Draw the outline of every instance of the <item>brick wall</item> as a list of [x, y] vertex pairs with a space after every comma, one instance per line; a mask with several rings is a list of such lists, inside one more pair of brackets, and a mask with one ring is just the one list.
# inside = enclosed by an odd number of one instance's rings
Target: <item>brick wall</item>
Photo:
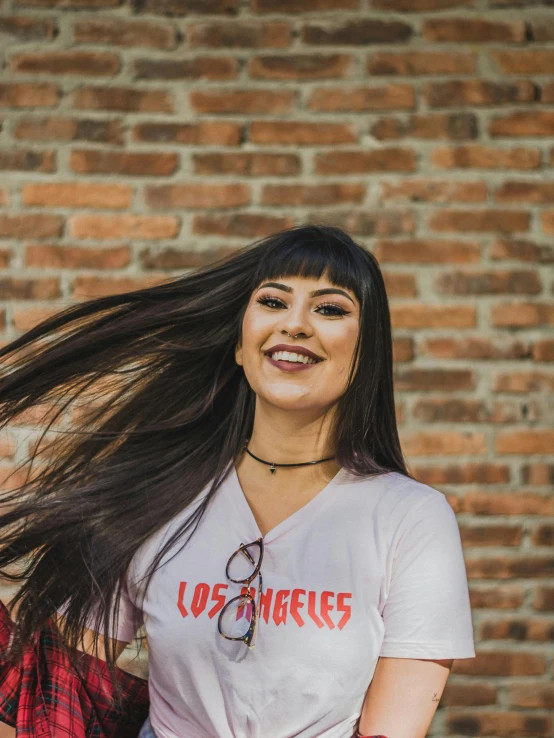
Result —
[[[554, 736], [553, 644], [554, 572], [553, 431], [553, 374], [554, 94], [554, 9], [549, 1], [507, 0], [159, 0], [3, 0], [0, 21], [3, 61], [0, 85], [0, 294], [5, 341], [66, 302], [154, 283], [213, 259], [215, 255], [288, 225], [316, 219], [340, 225], [373, 249], [385, 271], [394, 324], [398, 412], [404, 449], [418, 478], [444, 491], [460, 520], [470, 584], [479, 657], [456, 663], [431, 730], [434, 735]], [[16, 453], [16, 428], [2, 446], [5, 471]]]

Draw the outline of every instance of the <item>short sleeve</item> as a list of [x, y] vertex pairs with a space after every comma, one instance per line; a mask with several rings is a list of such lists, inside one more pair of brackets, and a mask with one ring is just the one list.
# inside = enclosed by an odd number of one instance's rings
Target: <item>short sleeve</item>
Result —
[[[130, 642], [136, 635], [143, 622], [142, 611], [137, 608], [130, 597], [126, 581], [122, 588], [119, 603], [119, 610], [115, 629], [109, 629], [108, 637], [127, 642]], [[102, 623], [96, 623], [96, 613], [94, 610], [87, 622], [89, 628], [94, 631], [99, 632], [105, 635]], [[63, 615], [65, 608], [62, 606], [58, 611]]]
[[455, 514], [444, 496], [438, 492], [405, 515], [393, 539], [394, 552], [389, 590], [382, 614], [384, 622], [384, 637], [379, 656], [394, 657], [440, 659], [470, 658], [475, 656], [472, 622], [467, 578], [459, 528]]

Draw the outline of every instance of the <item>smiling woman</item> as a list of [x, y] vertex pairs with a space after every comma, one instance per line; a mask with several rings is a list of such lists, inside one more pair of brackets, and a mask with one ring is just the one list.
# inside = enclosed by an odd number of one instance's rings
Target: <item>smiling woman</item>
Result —
[[110, 671], [121, 648], [143, 627], [148, 640], [150, 712], [140, 738], [251, 738], [273, 735], [283, 738], [349, 738], [357, 731], [389, 738], [424, 738], [454, 659], [475, 656], [466, 575], [458, 524], [443, 494], [411, 477], [404, 464], [396, 423], [392, 374], [392, 341], [388, 302], [380, 267], [371, 253], [338, 228], [304, 225], [275, 234], [191, 274], [159, 286], [85, 302], [53, 316], [0, 350], [6, 366], [0, 381], [0, 428], [36, 404], [47, 403], [62, 413], [88, 393], [95, 401], [48, 451], [47, 461], [21, 486], [5, 494], [0, 523], [0, 572], [22, 584], [13, 604], [18, 611], [10, 658], [18, 661], [54, 615], [69, 655], [82, 648], [94, 654], [101, 638]]

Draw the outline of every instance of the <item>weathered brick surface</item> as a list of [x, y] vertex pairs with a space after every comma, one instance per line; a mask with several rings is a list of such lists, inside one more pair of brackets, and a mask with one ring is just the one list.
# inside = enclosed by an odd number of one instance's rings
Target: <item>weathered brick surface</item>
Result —
[[[3, 52], [0, 91], [0, 337], [2, 344], [54, 312], [63, 303], [148, 285], [217, 260], [239, 246], [287, 226], [312, 221], [341, 226], [370, 248], [381, 263], [390, 302], [397, 411], [402, 445], [411, 473], [443, 492], [459, 518], [470, 584], [479, 658], [456, 662], [431, 734], [552, 738], [553, 588], [554, 388], [554, 5], [552, 0], [5, 0], [0, 5], [0, 43]], [[0, 450], [0, 481], [15, 464], [19, 426]]]

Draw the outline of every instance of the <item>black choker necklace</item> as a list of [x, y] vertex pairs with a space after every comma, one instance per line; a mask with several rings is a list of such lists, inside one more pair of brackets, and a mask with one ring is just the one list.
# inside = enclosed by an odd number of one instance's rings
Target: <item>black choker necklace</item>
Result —
[[247, 447], [247, 445], [250, 439], [247, 439], [244, 445], [244, 448], [249, 455], [253, 458], [260, 462], [270, 466], [270, 472], [274, 475], [276, 471], [276, 467], [295, 467], [316, 464], [329, 460], [334, 459], [334, 456], [327, 457], [323, 459], [312, 461], [299, 463], [287, 464], [278, 464], [266, 461], [254, 455]]

